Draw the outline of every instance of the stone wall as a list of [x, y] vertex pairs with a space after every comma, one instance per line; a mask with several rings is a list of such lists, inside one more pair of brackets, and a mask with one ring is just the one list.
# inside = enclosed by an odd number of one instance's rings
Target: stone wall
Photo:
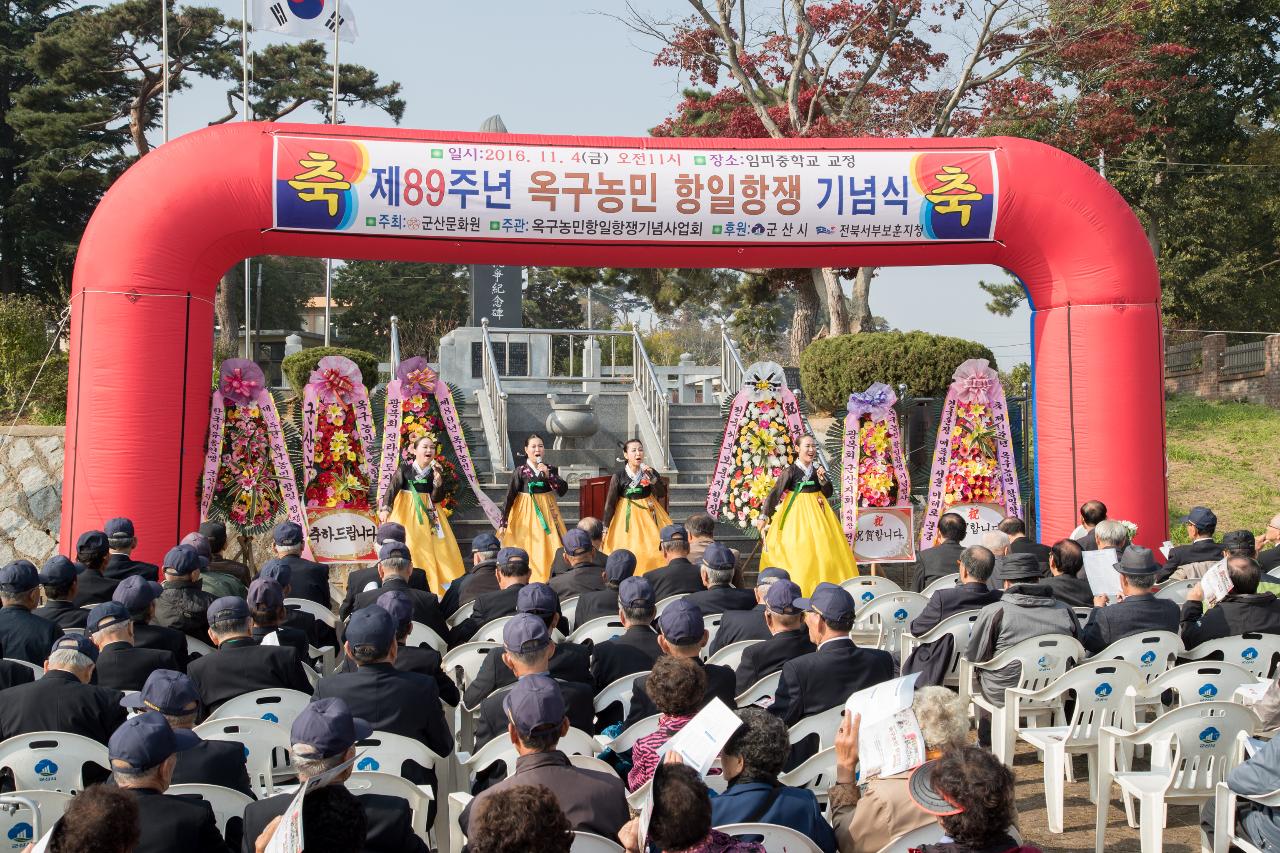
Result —
[[64, 427], [17, 426], [10, 430], [0, 431], [0, 565], [22, 557], [40, 564], [56, 552], [60, 523], [64, 454]]
[[1280, 335], [1270, 335], [1261, 341], [1249, 345], [1227, 347], [1225, 334], [1208, 334], [1198, 342], [1170, 346], [1166, 350], [1165, 391], [1170, 394], [1187, 394], [1206, 399], [1226, 401], [1246, 401], [1280, 408]]

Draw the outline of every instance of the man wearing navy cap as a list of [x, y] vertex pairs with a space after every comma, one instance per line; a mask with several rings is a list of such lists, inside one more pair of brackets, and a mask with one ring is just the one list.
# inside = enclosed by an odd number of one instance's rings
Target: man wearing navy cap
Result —
[[1121, 596], [1119, 601], [1109, 602], [1106, 595], [1095, 597], [1095, 605], [1081, 630], [1080, 641], [1090, 654], [1096, 654], [1114, 642], [1135, 634], [1151, 631], [1165, 631], [1177, 634], [1179, 627], [1179, 606], [1172, 601], [1156, 598], [1154, 594], [1155, 575], [1159, 568], [1150, 550], [1139, 545], [1129, 545], [1114, 567], [1120, 577]]
[[[354, 599], [358, 594], [376, 589], [380, 586], [379, 565], [374, 565], [350, 571], [347, 576], [344, 598], [340, 605], [339, 612], [340, 619], [345, 620], [354, 609]], [[388, 521], [377, 526], [375, 534], [375, 544], [379, 549], [387, 543], [392, 541], [405, 544], [406, 532], [402, 524]], [[407, 584], [414, 589], [426, 592], [430, 591], [425, 572], [421, 568], [413, 567]]]
[[[347, 624], [344, 639], [344, 652], [358, 665], [355, 672], [334, 674], [320, 680], [316, 692], [316, 699], [336, 697], [343, 699], [354, 714], [367, 720], [377, 730], [413, 738], [443, 758], [451, 753], [453, 742], [445, 719], [438, 688], [434, 679], [414, 672], [400, 672], [394, 666], [397, 653], [396, 626], [391, 615], [378, 605], [355, 611]], [[418, 784], [435, 784], [435, 774], [409, 761], [401, 774]]]
[[[575, 528], [586, 533], [592, 545], [592, 553], [590, 562], [603, 570], [608, 554], [602, 550], [604, 531], [603, 523], [598, 517], [586, 516], [579, 520]], [[565, 557], [564, 545], [556, 549], [552, 562], [551, 577], [556, 577], [569, 571], [570, 567]]]
[[283, 625], [302, 631], [307, 637], [310, 644], [319, 648], [327, 646], [338, 648], [337, 634], [334, 628], [294, 604], [286, 603], [292, 596], [292, 580], [293, 574], [291, 564], [284, 559], [276, 558], [265, 562], [260, 569], [259, 578], [273, 581], [279, 585], [286, 601], [285, 608], [286, 612]]
[[[403, 542], [387, 541], [379, 549], [379, 562], [377, 567], [380, 585], [374, 589], [359, 594], [352, 600], [352, 610], [358, 610], [374, 604], [382, 593], [388, 591], [403, 591], [408, 595], [413, 607], [413, 621], [423, 624], [435, 631], [442, 639], [447, 637], [448, 629], [439, 599], [429, 591], [415, 589], [408, 583], [409, 575], [413, 568], [410, 550]], [[351, 615], [349, 610], [342, 618]]]
[[704, 549], [700, 570], [701, 581], [705, 589], [691, 593], [688, 597], [691, 602], [697, 604], [705, 616], [733, 611], [750, 611], [756, 606], [756, 597], [753, 591], [733, 587], [737, 559], [732, 550], [721, 543], [712, 542]]
[[158, 566], [147, 562], [134, 560], [131, 555], [138, 543], [133, 523], [129, 518], [117, 517], [107, 521], [103, 528], [108, 540], [110, 552], [103, 570], [104, 576], [118, 582], [135, 575], [154, 581], [159, 575]]
[[590, 832], [612, 840], [629, 818], [625, 789], [616, 775], [576, 768], [556, 746], [571, 726], [561, 687], [554, 679], [542, 674], [531, 674], [522, 678], [501, 699], [507, 734], [518, 756], [506, 779], [483, 791], [463, 811], [458, 822], [464, 833], [468, 831], [472, 808], [498, 793], [518, 785], [543, 785], [552, 791], [575, 832]]
[[44, 661], [51, 643], [64, 632], [61, 627], [32, 613], [39, 601], [39, 579], [36, 567], [27, 560], [16, 560], [0, 569], [0, 631], [0, 649], [5, 657], [39, 664]]
[[235, 575], [213, 569], [213, 552], [209, 540], [201, 532], [192, 532], [183, 537], [179, 544], [189, 547], [197, 553], [201, 561], [201, 585], [203, 590], [216, 598], [231, 595], [243, 597], [247, 594], [247, 584], [241, 582]]
[[5, 690], [0, 705], [0, 740], [31, 732], [58, 731], [82, 735], [105, 745], [111, 734], [125, 718], [125, 711], [120, 706], [121, 692], [89, 684], [99, 652], [93, 643], [83, 635], [71, 634], [57, 639], [48, 650], [44, 676], [40, 679]]
[[471, 562], [463, 576], [453, 581], [445, 592], [442, 602], [442, 608], [446, 616], [451, 616], [461, 607], [487, 593], [496, 592], [499, 588], [495, 572], [497, 564], [497, 556], [501, 546], [500, 542], [494, 534], [484, 531], [473, 539], [471, 545]]
[[748, 690], [761, 679], [782, 669], [785, 663], [816, 651], [816, 646], [810, 639], [804, 613], [798, 602], [802, 599], [800, 587], [789, 580], [779, 579], [766, 588], [764, 618], [771, 637], [745, 649], [736, 671], [736, 689], [739, 694]]
[[1157, 575], [1157, 582], [1161, 582], [1169, 578], [1178, 569], [1189, 564], [1208, 561], [1214, 563], [1222, 560], [1222, 546], [1214, 540], [1217, 523], [1217, 516], [1210, 508], [1196, 505], [1181, 520], [1191, 544], [1172, 547], [1163, 568]]
[[790, 575], [784, 568], [768, 567], [761, 570], [757, 575], [754, 592], [755, 606], [748, 610], [731, 610], [723, 613], [720, 625], [708, 651], [709, 655], [713, 655], [722, 648], [733, 643], [749, 640], [764, 640], [772, 636], [764, 620], [765, 602], [768, 588], [774, 583], [780, 580], [790, 580]]
[[188, 666], [188, 672], [198, 688], [203, 706], [210, 715], [226, 701], [239, 695], [261, 689], [280, 688], [296, 690], [311, 695], [312, 688], [294, 651], [288, 648], [261, 645], [251, 636], [251, 618], [248, 606], [244, 599], [225, 597], [214, 601], [207, 610], [208, 636], [216, 647], [215, 651], [192, 660]]
[[649, 580], [659, 601], [674, 595], [695, 592], [703, 589], [700, 568], [688, 560], [689, 544], [687, 532], [682, 525], [672, 524], [663, 528], [660, 533], [660, 547], [664, 556], [668, 561], [666, 566], [644, 574]]
[[39, 581], [42, 588], [45, 603], [33, 611], [34, 614], [55, 624], [62, 628], [84, 628], [87, 617], [87, 611], [74, 605], [74, 601], [78, 591], [78, 579], [75, 564], [68, 558], [59, 554], [47, 559], [39, 573]]
[[594, 618], [616, 615], [619, 606], [618, 591], [622, 581], [634, 575], [637, 564], [636, 556], [628, 549], [618, 549], [607, 556], [602, 574], [604, 588], [598, 591], [582, 593], [579, 597], [572, 626], [574, 630]]
[[77, 607], [109, 601], [116, 587], [119, 582], [106, 577], [103, 573], [109, 554], [109, 543], [105, 533], [96, 530], [83, 532], [77, 539], [76, 561], [84, 570], [78, 569], [78, 590], [74, 603]]
[[178, 753], [194, 747], [201, 739], [190, 730], [171, 728], [164, 716], [155, 710], [127, 719], [111, 737], [107, 748], [115, 785], [133, 795], [139, 807], [141, 836], [133, 850], [137, 853], [168, 853], [175, 850], [193, 853], [231, 853], [220, 832], [211, 805], [199, 798], [165, 794], [171, 784]]
[[182, 545], [169, 549], [163, 560], [164, 583], [162, 593], [156, 601], [154, 619], [156, 624], [178, 630], [195, 639], [205, 641], [209, 627], [206, 615], [208, 608], [215, 600], [214, 596], [202, 590], [200, 578], [202, 560], [193, 548]]
[[[315, 699], [297, 716], [290, 729], [291, 751], [300, 782], [322, 774], [352, 760], [357, 754], [356, 742], [368, 737], [376, 728], [371, 722], [355, 716], [346, 702], [339, 698]], [[409, 804], [403, 798], [377, 794], [364, 794], [357, 797], [364, 810], [367, 821], [366, 839], [361, 849], [366, 853], [427, 853], [428, 847], [413, 833]], [[243, 853], [254, 853], [254, 842], [272, 820], [284, 814], [294, 797], [293, 793], [285, 793], [251, 804], [245, 808]], [[344, 785], [355, 766], [342, 771], [329, 785], [334, 786]]]
[[304, 532], [301, 526], [291, 521], [285, 521], [277, 525], [273, 531], [273, 539], [277, 558], [287, 563], [291, 570], [291, 596], [312, 601], [327, 609], [332, 608], [327, 565], [305, 559], [301, 555], [304, 549]]
[[155, 604], [164, 589], [160, 583], [135, 576], [122, 581], [113, 592], [112, 600], [121, 603], [129, 610], [134, 626], [134, 646], [141, 648], [160, 649], [170, 652], [178, 663], [177, 670], [186, 672], [187, 655], [187, 636], [175, 629], [153, 624]]
[[[562, 681], [590, 686], [592, 682], [590, 667], [590, 650], [582, 645], [565, 641], [556, 644], [548, 666], [551, 676]], [[542, 621], [549, 635], [561, 625], [558, 597], [550, 586], [544, 583], [529, 583], [521, 589], [517, 597], [517, 613], [532, 615]], [[499, 655], [488, 655], [463, 696], [466, 707], [476, 708], [484, 698], [515, 681], [517, 677]]]
[[169, 651], [135, 647], [133, 639], [133, 626], [128, 609], [123, 604], [113, 601], [97, 605], [89, 612], [85, 631], [99, 650], [96, 672], [99, 686], [122, 691], [139, 690], [155, 670], [176, 670], [177, 663]]
[[[250, 783], [245, 760], [245, 747], [241, 742], [230, 740], [201, 740], [198, 744], [178, 754], [170, 784], [211, 784], [239, 791], [251, 797], [256, 795]], [[176, 671], [162, 669], [151, 673], [139, 692], [127, 695], [120, 701], [124, 708], [139, 712], [155, 711], [163, 715], [172, 729], [189, 731], [195, 727], [200, 715], [199, 695], [195, 685], [189, 677]]]
[[[713, 698], [719, 698], [729, 706], [734, 708], [736, 698], [734, 670], [728, 667], [716, 664], [704, 664], [700, 656], [701, 649], [706, 646], [708, 636], [700, 609], [686, 600], [678, 599], [666, 607], [657, 619], [660, 635], [657, 642], [664, 655], [691, 659], [704, 668], [706, 677], [706, 688], [703, 700], [704, 705]], [[645, 690], [647, 676], [641, 676], [635, 682], [631, 708], [623, 727], [628, 727], [639, 720], [659, 712]]]
[[258, 578], [250, 584], [246, 597], [251, 619], [251, 636], [260, 644], [276, 645], [292, 649], [300, 661], [306, 663], [311, 660], [310, 645], [307, 636], [302, 630], [284, 625], [287, 613], [284, 603], [284, 592], [278, 583], [268, 578]]
[[495, 575], [499, 589], [476, 598], [472, 615], [455, 626], [448, 637], [451, 647], [468, 641], [488, 622], [517, 612], [517, 598], [521, 589], [528, 584], [531, 578], [531, 569], [527, 552], [517, 547], [508, 547], [500, 550], [498, 554]]
[[[406, 591], [390, 590], [380, 594], [374, 606], [380, 607], [390, 614], [396, 627], [396, 639], [397, 649], [394, 665], [399, 672], [414, 672], [430, 677], [436, 682], [442, 702], [455, 708], [460, 700], [460, 693], [452, 675], [443, 672], [441, 653], [428, 645], [408, 645], [407, 640], [413, 626], [411, 601]], [[336, 668], [336, 672], [356, 672], [357, 664], [344, 653]]]
[[575, 528], [566, 532], [562, 540], [566, 571], [550, 579], [549, 584], [561, 598], [600, 590], [605, 586], [601, 572], [605, 563], [596, 561], [596, 553], [589, 534], [583, 530]]
[[[621, 633], [611, 639], [595, 644], [592, 649], [592, 667], [593, 685], [597, 693], [621, 678], [650, 670], [657, 657], [662, 654], [657, 632], [651, 627], [656, 615], [656, 602], [651, 585], [645, 577], [631, 577], [622, 581], [618, 590], [618, 618], [622, 625]], [[596, 723], [602, 729], [621, 719], [621, 709], [617, 706], [601, 710]]]
[[[510, 681], [516, 683], [531, 676], [540, 675], [553, 679], [559, 686], [571, 725], [589, 733], [592, 729], [594, 712], [593, 704], [594, 692], [588, 683], [558, 679], [549, 670], [556, 647], [544, 622], [532, 613], [520, 613], [505, 624], [503, 632], [503, 651], [501, 655], [490, 653], [489, 659], [501, 657], [504, 669], [514, 674]], [[475, 729], [475, 741], [477, 749], [506, 731], [507, 719], [504, 702], [509, 690], [490, 694], [479, 703], [466, 702], [466, 708], [479, 707], [480, 712]]]

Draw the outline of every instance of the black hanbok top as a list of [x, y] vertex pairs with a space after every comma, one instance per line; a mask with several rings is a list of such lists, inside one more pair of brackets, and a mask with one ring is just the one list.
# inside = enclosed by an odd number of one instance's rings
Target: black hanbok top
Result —
[[393, 508], [395, 499], [400, 491], [408, 489], [429, 496], [433, 503], [441, 500], [444, 496], [443, 482], [438, 482], [433, 468], [429, 467], [425, 473], [420, 475], [416, 470], [413, 463], [402, 463], [397, 468], [392, 478], [390, 487], [380, 500], [380, 508], [389, 511]]
[[785, 493], [792, 491], [798, 491], [802, 493], [821, 491], [825, 497], [830, 498], [833, 492], [833, 487], [829, 474], [825, 481], [818, 482], [817, 477], [818, 464], [815, 459], [814, 468], [806, 478], [802, 467], [794, 463], [781, 474], [767, 497], [761, 510], [762, 517], [770, 519]]
[[564, 496], [568, 490], [568, 484], [558, 476], [558, 467], [548, 465], [549, 474], [546, 478], [527, 462], [518, 466], [512, 475], [504, 504], [502, 517], [505, 524], [518, 493], [539, 494], [554, 491], [559, 496]]
[[616, 510], [619, 499], [624, 498], [642, 500], [652, 495], [660, 499], [667, 494], [667, 482], [655, 469], [650, 473], [641, 469], [644, 474], [640, 479], [647, 482], [642, 485], [638, 483], [633, 487], [633, 477], [624, 466], [613, 473], [609, 485], [602, 521], [605, 528], [609, 526]]

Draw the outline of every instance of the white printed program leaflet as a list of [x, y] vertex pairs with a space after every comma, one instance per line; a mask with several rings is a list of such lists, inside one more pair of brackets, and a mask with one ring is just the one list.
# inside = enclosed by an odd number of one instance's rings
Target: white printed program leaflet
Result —
[[1092, 551], [1083, 551], [1082, 556], [1087, 580], [1094, 595], [1106, 595], [1112, 598], [1118, 598], [1120, 594], [1119, 574], [1114, 567], [1118, 561], [1116, 549], [1111, 548]]
[[317, 776], [308, 779], [301, 783], [295, 796], [282, 816], [280, 821], [266, 848], [266, 853], [301, 853], [304, 849], [303, 814], [303, 800], [309, 791], [325, 786], [347, 769], [360, 757], [358, 754], [350, 760]]
[[1201, 579], [1200, 585], [1203, 592], [1203, 601], [1205, 608], [1213, 607], [1232, 591], [1233, 585], [1226, 563], [1225, 558], [1209, 568]]
[[859, 746], [860, 779], [865, 780], [873, 776], [892, 776], [923, 764], [925, 756], [925, 744], [912, 705], [915, 685], [920, 673], [913, 673], [859, 691], [850, 696], [845, 705], [845, 713], [850, 719], [855, 715], [860, 715]]
[[719, 699], [714, 699], [697, 714], [678, 732], [669, 739], [659, 751], [659, 760], [672, 750], [678, 753], [684, 764], [691, 767], [704, 777], [731, 737], [742, 724], [735, 712]]

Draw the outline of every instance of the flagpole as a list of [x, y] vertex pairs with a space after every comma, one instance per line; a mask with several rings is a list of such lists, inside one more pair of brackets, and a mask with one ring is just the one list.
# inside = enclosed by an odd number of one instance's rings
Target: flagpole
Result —
[[[249, 118], [249, 76], [248, 53], [248, 0], [242, 0], [242, 117], [246, 122]], [[251, 259], [246, 258], [244, 262], [244, 324], [245, 336], [244, 351], [246, 360], [252, 360], [251, 326], [250, 321], [252, 314], [251, 287]]]
[[162, 10], [162, 129], [163, 141], [167, 143], [169, 139], [169, 96], [170, 92], [168, 42], [168, 20], [167, 5], [169, 0], [161, 0]]
[[[335, 0], [333, 60], [331, 123], [336, 125], [338, 121], [339, 74], [339, 55], [340, 33], [342, 24], [341, 13], [341, 0]], [[325, 315], [324, 343], [326, 347], [330, 345], [331, 329], [332, 283], [332, 258], [326, 258], [325, 281]]]

